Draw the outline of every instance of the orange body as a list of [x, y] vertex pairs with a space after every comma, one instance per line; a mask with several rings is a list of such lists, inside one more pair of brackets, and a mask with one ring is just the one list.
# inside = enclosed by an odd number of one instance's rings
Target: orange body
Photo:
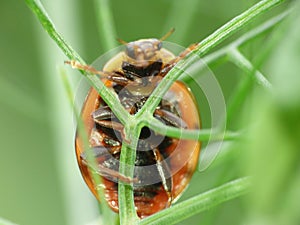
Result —
[[[155, 163], [148, 163], [156, 167], [156, 162], [163, 165], [163, 170], [167, 170], [163, 175], [157, 176], [160, 180], [153, 184], [147, 184], [134, 188], [134, 196], [137, 212], [140, 217], [146, 217], [168, 207], [177, 199], [187, 186], [197, 166], [200, 150], [200, 143], [192, 140], [185, 140], [162, 137], [162, 143], [153, 150], [155, 157], [149, 153], [149, 160]], [[185, 122], [187, 129], [200, 129], [200, 122], [198, 109], [191, 92], [182, 82], [177, 81], [171, 87], [163, 99], [167, 100], [169, 108], [177, 108], [169, 110], [173, 113], [175, 111], [180, 119]], [[105, 103], [96, 91], [92, 88], [89, 93], [82, 109], [82, 118], [89, 136], [91, 147], [107, 146], [109, 144], [103, 140], [107, 137], [118, 141], [114, 135], [111, 135], [107, 128], [100, 126], [95, 123], [95, 119], [90, 115], [101, 107], [105, 107]], [[104, 187], [105, 197], [110, 207], [116, 212], [118, 212], [118, 188], [117, 181], [99, 173], [102, 178]], [[84, 179], [91, 191], [97, 196], [96, 188], [91, 178], [90, 171], [82, 157], [84, 153], [83, 145], [78, 135], [75, 142], [76, 153], [79, 166]], [[110, 72], [120, 70], [126, 57], [126, 53], [121, 53], [107, 63], [103, 70]], [[173, 54], [164, 49], [159, 49], [156, 58], [162, 61], [162, 67], [174, 58]], [[138, 158], [135, 165], [147, 165], [147, 157], [144, 159]], [[112, 152], [113, 147], [109, 146], [110, 151], [114, 158], [118, 159], [120, 152], [116, 151]], [[97, 160], [100, 165], [105, 165], [106, 158], [98, 156]], [[167, 107], [163, 100], [158, 108], [166, 109]], [[143, 177], [144, 169], [137, 172], [139, 177]], [[110, 88], [114, 89], [114, 82], [107, 82]], [[131, 92], [132, 87], [124, 87]], [[147, 154], [141, 152], [140, 157]], [[120, 145], [115, 148], [120, 150]], [[150, 176], [149, 174], [144, 176]]]

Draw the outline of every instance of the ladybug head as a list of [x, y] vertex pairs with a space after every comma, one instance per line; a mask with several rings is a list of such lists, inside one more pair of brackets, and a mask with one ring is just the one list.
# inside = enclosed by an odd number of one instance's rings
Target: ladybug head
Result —
[[160, 50], [162, 46], [162, 42], [160, 40], [156, 39], [142, 39], [140, 40], [128, 43], [126, 46], [126, 50], [125, 51], [126, 55], [133, 59], [137, 61], [145, 61], [153, 59], [156, 55], [156, 52]]
[[162, 41], [163, 41], [173, 33], [175, 29], [173, 27], [172, 29], [159, 39], [154, 38], [148, 39], [142, 39], [128, 43], [120, 39], [118, 39], [118, 41], [126, 46], [126, 50], [125, 51], [126, 55], [137, 62], [153, 61], [151, 60], [155, 59], [155, 57], [157, 52], [161, 50], [162, 46]]

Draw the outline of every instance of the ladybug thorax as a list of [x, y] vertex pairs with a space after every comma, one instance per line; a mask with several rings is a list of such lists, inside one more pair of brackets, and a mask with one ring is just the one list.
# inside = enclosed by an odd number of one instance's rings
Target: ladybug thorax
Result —
[[[124, 51], [120, 52], [106, 63], [103, 70], [107, 72], [112, 72], [116, 73], [121, 72], [122, 76], [129, 81], [122, 84], [117, 85], [118, 91], [116, 89], [114, 90], [119, 94], [124, 93], [125, 99], [138, 97], [139, 99], [143, 97], [148, 97], [162, 79], [161, 72], [163, 66], [175, 57], [171, 52], [163, 48], [162, 47], [162, 42], [158, 39], [150, 38], [152, 39], [142, 39], [135, 41], [127, 43], [125, 47]], [[121, 93], [119, 91], [122, 90]]]
[[152, 92], [156, 86], [156, 83], [149, 83], [145, 86], [136, 86], [130, 85], [126, 86], [126, 88], [132, 95], [139, 96], [149, 96]]
[[157, 52], [161, 50], [162, 45], [161, 41], [157, 39], [139, 39], [141, 40], [134, 41], [127, 44], [126, 47], [125, 54], [126, 52], [127, 56], [134, 60], [137, 64], [147, 64], [147, 61], [151, 61], [156, 60]]

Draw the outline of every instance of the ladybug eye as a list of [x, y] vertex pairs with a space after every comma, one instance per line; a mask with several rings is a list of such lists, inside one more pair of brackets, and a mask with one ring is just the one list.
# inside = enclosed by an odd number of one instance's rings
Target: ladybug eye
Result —
[[131, 45], [127, 45], [126, 48], [126, 54], [131, 58], [135, 58], [135, 50], [133, 46]]
[[158, 42], [157, 46], [157, 50], [160, 50], [162, 47], [162, 42]]

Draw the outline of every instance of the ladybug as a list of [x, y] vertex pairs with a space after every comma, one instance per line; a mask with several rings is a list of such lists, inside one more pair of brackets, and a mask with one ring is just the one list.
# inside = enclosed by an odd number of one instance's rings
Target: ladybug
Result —
[[[144, 218], [168, 207], [178, 199], [187, 186], [197, 166], [200, 150], [200, 145], [199, 141], [175, 139], [157, 134], [147, 126], [142, 128], [137, 147], [133, 181], [119, 174], [119, 161], [123, 138], [122, 133], [123, 126], [95, 89], [91, 88], [87, 96], [81, 112], [82, 119], [86, 127], [89, 139], [89, 144], [98, 164], [98, 168], [92, 168], [87, 161], [87, 155], [80, 137], [76, 134], [75, 145], [77, 159], [83, 178], [92, 192], [97, 198], [97, 188], [94, 184], [90, 173], [96, 173], [102, 178], [105, 198], [112, 211], [118, 212], [118, 179], [127, 182], [133, 182], [134, 201], [139, 218]], [[162, 47], [162, 42], [173, 30], [160, 39], [142, 39], [127, 43], [121, 41], [125, 46], [125, 50], [120, 52], [107, 62], [100, 72], [90, 66], [82, 65], [75, 61], [69, 61], [73, 68], [82, 69], [92, 73], [104, 75], [100, 78], [115, 92], [124, 108], [131, 114], [137, 113], [163, 77], [175, 66], [177, 62], [188, 54], [195, 46], [194, 44], [177, 56]], [[200, 125], [199, 112], [193, 96], [188, 87], [180, 81], [176, 81], [162, 99], [153, 115], [156, 119], [169, 126], [186, 129], [199, 129]]]

